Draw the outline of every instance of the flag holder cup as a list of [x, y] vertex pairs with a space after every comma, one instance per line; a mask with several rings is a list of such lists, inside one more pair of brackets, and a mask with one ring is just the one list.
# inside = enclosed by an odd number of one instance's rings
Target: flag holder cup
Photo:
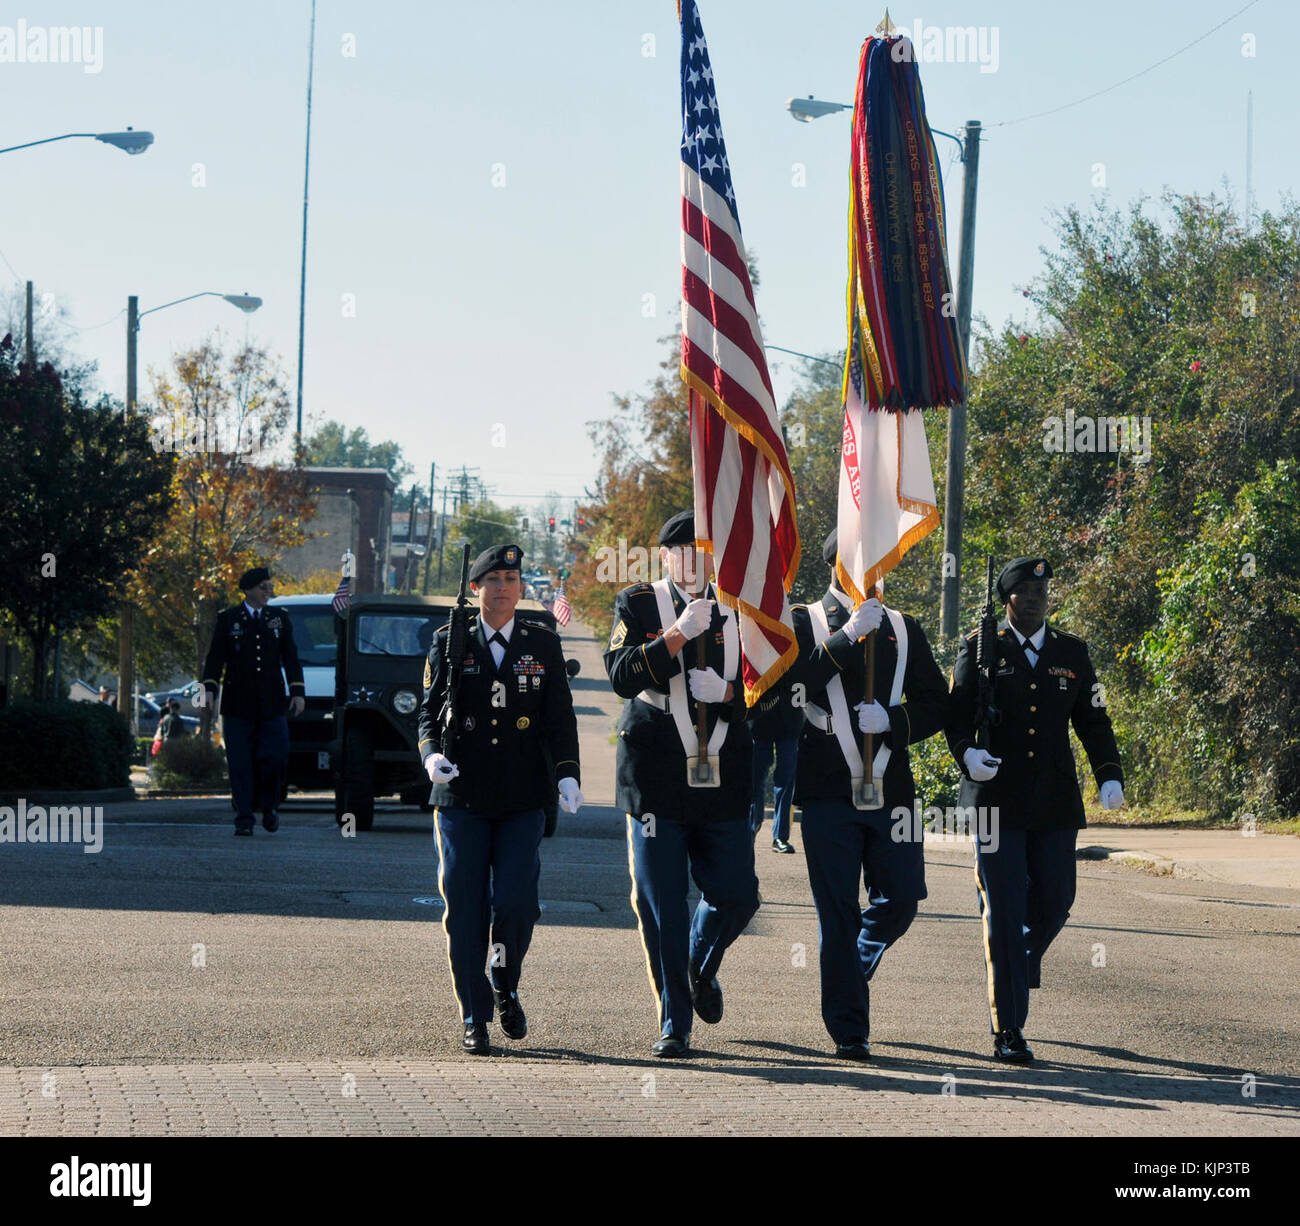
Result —
[[719, 756], [707, 754], [687, 757], [687, 785], [692, 788], [719, 788], [721, 782]]
[[883, 794], [883, 779], [875, 778], [869, 781], [861, 778], [853, 778], [852, 783], [852, 794], [854, 807], [860, 810], [877, 810], [882, 808], [884, 803]]

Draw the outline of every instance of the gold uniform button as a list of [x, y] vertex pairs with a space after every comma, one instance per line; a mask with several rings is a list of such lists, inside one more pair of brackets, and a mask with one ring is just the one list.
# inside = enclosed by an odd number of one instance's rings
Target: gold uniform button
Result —
[[492, 718], [490, 722], [493, 726], [497, 725], [498, 722], [496, 718]]
[[1037, 709], [1035, 705], [1031, 705], [1029, 709], [1030, 709], [1031, 713], [1035, 713]]
[[1028, 755], [1027, 756], [1032, 759], [1035, 756], [1033, 751], [1028, 751]]
[[491, 743], [495, 745], [498, 743], [498, 739], [494, 737], [494, 738], [491, 739]]
[[1031, 683], [1030, 685], [1030, 689], [1036, 691], [1037, 687], [1036, 683]]
[[1032, 736], [1036, 734], [1036, 729], [1030, 728], [1027, 732]]

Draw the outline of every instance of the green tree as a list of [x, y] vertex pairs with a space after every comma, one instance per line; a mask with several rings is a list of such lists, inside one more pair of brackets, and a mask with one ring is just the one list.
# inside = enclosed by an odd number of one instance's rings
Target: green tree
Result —
[[87, 406], [77, 379], [67, 384], [48, 362], [33, 369], [20, 364], [7, 337], [0, 354], [0, 472], [4, 472], [5, 496], [0, 501], [0, 535], [8, 562], [0, 603], [32, 648], [32, 695], [46, 697], [49, 654], [55, 635], [87, 629], [120, 600], [123, 576], [136, 564], [164, 515], [171, 460], [155, 452], [146, 422], [137, 417], [127, 417], [106, 398]]
[[390, 440], [372, 443], [365, 428], [357, 427], [350, 430], [343, 424], [333, 420], [324, 422], [304, 443], [305, 456], [304, 463], [313, 466], [336, 467], [387, 468], [397, 488], [415, 471], [403, 457], [400, 444]]

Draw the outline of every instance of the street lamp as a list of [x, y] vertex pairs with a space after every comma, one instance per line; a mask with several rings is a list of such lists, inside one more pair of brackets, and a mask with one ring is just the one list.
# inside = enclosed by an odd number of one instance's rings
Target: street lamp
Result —
[[146, 131], [137, 131], [129, 127], [125, 131], [98, 133], [71, 133], [13, 146], [0, 150], [1, 154], [67, 139], [80, 138], [90, 138], [116, 147], [131, 155], [138, 155], [148, 149], [154, 141], [153, 133]]
[[125, 412], [129, 414], [136, 407], [137, 377], [137, 338], [140, 322], [144, 316], [205, 296], [219, 297], [246, 313], [252, 313], [263, 305], [263, 298], [244, 294], [225, 294], [215, 291], [202, 291], [142, 312], [138, 311], [138, 296], [128, 297], [127, 320], [127, 384]]
[[796, 121], [807, 123], [826, 115], [845, 110], [852, 110], [852, 105], [817, 100], [811, 94], [805, 98], [791, 98], [787, 100], [786, 108]]
[[[243, 294], [225, 294], [215, 291], [202, 291], [142, 312], [138, 311], [138, 297], [134, 295], [128, 297], [127, 320], [127, 382], [124, 415], [130, 415], [136, 408], [137, 370], [137, 338], [141, 319], [145, 316], [205, 296], [218, 296], [247, 314], [259, 309], [263, 301], [260, 297]], [[121, 619], [119, 642], [119, 710], [127, 717], [134, 734], [138, 729], [138, 705], [134, 700], [133, 629], [134, 605], [125, 600], [120, 607]]]

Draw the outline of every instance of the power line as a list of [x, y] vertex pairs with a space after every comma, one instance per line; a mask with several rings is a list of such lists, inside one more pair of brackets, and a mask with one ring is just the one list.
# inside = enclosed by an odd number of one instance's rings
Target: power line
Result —
[[1007, 126], [1055, 114], [1106, 94], [1141, 77], [1162, 66], [1204, 40], [1254, 6], [1259, 0], [1250, 0], [1244, 6], [1204, 33], [1148, 67], [1111, 85], [1068, 103], [1043, 111], [1019, 117], [1015, 119], [985, 125], [985, 128]]

